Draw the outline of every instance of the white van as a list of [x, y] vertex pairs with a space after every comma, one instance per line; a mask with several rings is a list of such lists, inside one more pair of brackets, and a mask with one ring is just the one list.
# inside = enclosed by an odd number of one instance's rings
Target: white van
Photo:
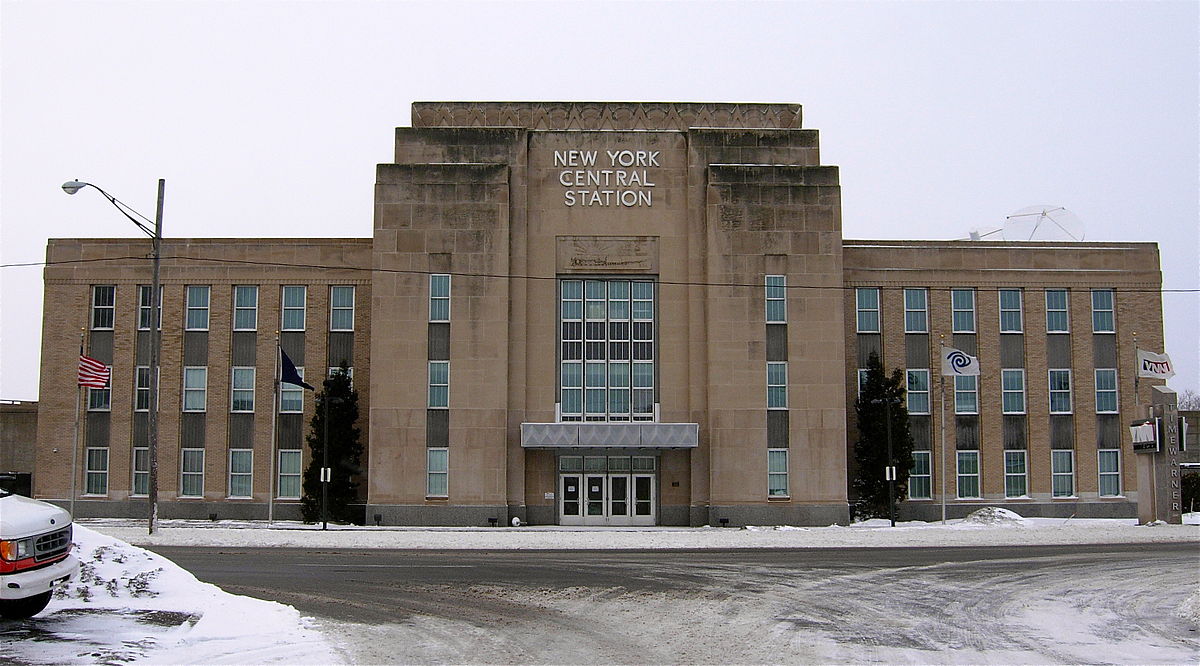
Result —
[[79, 562], [72, 553], [72, 525], [70, 513], [60, 507], [11, 493], [0, 488], [0, 618], [21, 619], [33, 616], [46, 607], [56, 586], [67, 582], [78, 573]]

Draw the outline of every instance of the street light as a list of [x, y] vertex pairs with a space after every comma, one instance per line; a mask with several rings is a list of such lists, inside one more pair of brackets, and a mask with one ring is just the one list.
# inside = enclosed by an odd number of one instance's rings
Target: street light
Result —
[[153, 535], [156, 528], [158, 508], [158, 479], [157, 468], [159, 372], [161, 307], [160, 286], [160, 270], [163, 208], [165, 185], [165, 179], [159, 179], [158, 184], [156, 217], [152, 229], [134, 217], [130, 212], [150, 224], [149, 219], [94, 184], [76, 180], [65, 182], [61, 188], [70, 196], [86, 187], [91, 187], [99, 192], [136, 226], [152, 239], [152, 268], [151, 346], [149, 363], [150, 383], [150, 400], [148, 422], [149, 483], [148, 492], [148, 534]]

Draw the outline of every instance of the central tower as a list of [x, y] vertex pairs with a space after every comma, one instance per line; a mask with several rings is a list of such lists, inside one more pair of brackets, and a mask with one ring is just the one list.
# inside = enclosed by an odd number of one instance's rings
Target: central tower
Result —
[[395, 162], [378, 166], [376, 185], [368, 511], [389, 524], [489, 524], [489, 519], [568, 524], [826, 524], [846, 521], [844, 348], [840, 198], [837, 168], [820, 166], [816, 131], [800, 129], [800, 106], [775, 104], [565, 103], [415, 103], [412, 128], [397, 128]]

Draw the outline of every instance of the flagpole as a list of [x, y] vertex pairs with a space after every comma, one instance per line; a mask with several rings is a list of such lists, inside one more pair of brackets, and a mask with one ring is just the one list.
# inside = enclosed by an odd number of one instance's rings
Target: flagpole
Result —
[[[73, 520], [75, 516], [75, 503], [77, 492], [77, 466], [78, 450], [80, 446], [79, 439], [80, 407], [83, 388], [79, 383], [78, 373], [79, 369], [77, 360], [76, 374], [77, 378], [74, 431], [73, 435], [72, 458], [71, 487], [71, 493], [69, 503], [69, 510]], [[84, 353], [84, 329], [81, 329], [80, 338], [80, 358]]]
[[1135, 413], [1136, 415], [1139, 403], [1138, 400], [1140, 369], [1140, 363], [1138, 355], [1137, 336], [1136, 331], [1132, 333], [1133, 339], [1133, 345], [1135, 352], [1134, 392], [1134, 401]]
[[[941, 513], [941, 524], [946, 525], [946, 490], [947, 464], [945, 452], [945, 373], [939, 369], [940, 383], [940, 413], [939, 417], [940, 425], [940, 457], [941, 461], [939, 472], [940, 479]], [[940, 357], [944, 357], [944, 335], [940, 335]]]
[[272, 424], [271, 433], [268, 490], [268, 524], [273, 523], [273, 502], [276, 482], [275, 473], [276, 457], [277, 421], [280, 408], [280, 358], [281, 348], [279, 342], [279, 332], [277, 331], [275, 337], [275, 344], [276, 348], [273, 381]]

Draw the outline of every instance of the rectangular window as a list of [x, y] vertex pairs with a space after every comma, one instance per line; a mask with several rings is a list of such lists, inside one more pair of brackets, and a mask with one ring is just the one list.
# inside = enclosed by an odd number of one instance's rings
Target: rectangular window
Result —
[[1071, 371], [1066, 369], [1049, 370], [1049, 405], [1051, 414], [1064, 414], [1072, 412], [1071, 380]]
[[115, 285], [97, 285], [92, 287], [92, 298], [91, 329], [96, 330], [110, 330], [114, 328], [115, 314]]
[[229, 454], [229, 498], [252, 498], [253, 449], [230, 449]]
[[1022, 294], [1020, 289], [999, 289], [1000, 320], [1000, 333], [1019, 333], [1023, 331]]
[[185, 325], [185, 330], [208, 330], [209, 322], [210, 286], [187, 286]]
[[282, 286], [282, 313], [281, 330], [288, 331], [305, 331], [306, 317], [306, 286]]
[[861, 368], [857, 370], [857, 391], [856, 396], [860, 398], [867, 381], [869, 370]]
[[201, 412], [206, 411], [207, 373], [207, 367], [184, 367], [183, 411], [190, 412]]
[[767, 362], [767, 409], [787, 409], [787, 362]]
[[905, 333], [928, 333], [928, 317], [927, 290], [923, 288], [905, 288], [904, 292], [905, 310]]
[[786, 277], [782, 275], [767, 275], [765, 280], [766, 318], [767, 323], [786, 323]]
[[448, 448], [427, 448], [427, 496], [434, 497], [448, 497]]
[[1005, 369], [1001, 371], [1002, 387], [1002, 409], [1004, 414], [1024, 414], [1026, 410], [1025, 405], [1025, 371], [1021, 369]]
[[231, 412], [253, 412], [255, 400], [255, 367], [233, 367], [231, 375]]
[[278, 490], [277, 498], [282, 499], [300, 499], [301, 493], [301, 474], [302, 450], [279, 450]]
[[1069, 333], [1068, 301], [1068, 292], [1064, 289], [1047, 289], [1045, 293], [1046, 303], [1046, 319], [1047, 333]]
[[355, 286], [332, 286], [330, 290], [330, 331], [354, 331], [355, 292]]
[[1005, 450], [1004, 454], [1005, 470], [1005, 498], [1027, 497], [1027, 461], [1026, 450]]
[[145, 412], [150, 410], [151, 402], [151, 378], [149, 366], [137, 366], [135, 369], [135, 411], [140, 411]]
[[1075, 497], [1074, 480], [1074, 450], [1051, 450], [1052, 493], [1052, 497]]
[[980, 499], [979, 468], [979, 451], [957, 451], [957, 498], [962, 499]]
[[1098, 451], [1099, 495], [1103, 497], [1115, 497], [1121, 495], [1120, 449], [1103, 449]]
[[1117, 369], [1095, 369], [1095, 389], [1096, 409], [1097, 413], [1118, 413], [1117, 381]]
[[978, 407], [977, 376], [955, 376], [955, 414], [978, 414]]
[[184, 497], [203, 497], [204, 487], [204, 459], [205, 453], [204, 449], [181, 449], [181, 482], [179, 496]]
[[[304, 388], [285, 382], [280, 382], [280, 402], [279, 409], [280, 413], [303, 413]], [[304, 367], [297, 367], [296, 370], [301, 380], [304, 379]]]
[[449, 361], [430, 361], [428, 372], [428, 408], [443, 409], [448, 408]]
[[952, 327], [954, 333], [975, 333], [975, 294], [973, 289], [952, 289], [951, 293], [952, 309]]
[[1093, 333], [1115, 333], [1114, 308], [1114, 292], [1110, 289], [1098, 289], [1091, 292], [1092, 300], [1092, 309]]
[[561, 280], [560, 285], [560, 374], [559, 419], [563, 421], [652, 421], [654, 416], [655, 360], [655, 332], [654, 283], [649, 281], [596, 280]]
[[109, 453], [108, 448], [97, 447], [86, 449], [86, 456], [85, 486], [84, 493], [88, 495], [106, 495], [108, 491], [108, 475]]
[[149, 489], [149, 471], [150, 467], [149, 458], [149, 447], [135, 447], [133, 450], [133, 480], [132, 495], [137, 496], [143, 496], [148, 495]]
[[880, 333], [879, 292], [879, 288], [856, 288], [857, 332], [862, 333]]
[[[138, 285], [138, 292], [139, 296], [138, 325], [138, 330], [150, 330], [152, 317], [151, 312], [153, 308], [152, 285]], [[158, 328], [161, 329], [161, 316], [162, 288], [160, 284], [159, 295], [159, 307], [157, 321]]]
[[234, 287], [234, 330], [254, 331], [257, 327], [258, 287], [251, 285], [240, 285]]
[[788, 449], [768, 449], [768, 497], [789, 497], [788, 482]]
[[932, 484], [931, 479], [931, 462], [930, 451], [920, 450], [922, 451], [913, 451], [913, 465], [909, 475], [908, 486], [908, 493], [909, 499], [931, 499]]
[[106, 365], [108, 372], [108, 378], [104, 388], [87, 388], [87, 411], [110, 411], [111, 407], [111, 395], [112, 367]]
[[908, 369], [906, 373], [907, 409], [910, 414], [928, 414], [930, 410], [929, 381], [929, 369]]
[[448, 322], [450, 318], [450, 288], [451, 276], [447, 274], [435, 274], [429, 276], [429, 322]]

